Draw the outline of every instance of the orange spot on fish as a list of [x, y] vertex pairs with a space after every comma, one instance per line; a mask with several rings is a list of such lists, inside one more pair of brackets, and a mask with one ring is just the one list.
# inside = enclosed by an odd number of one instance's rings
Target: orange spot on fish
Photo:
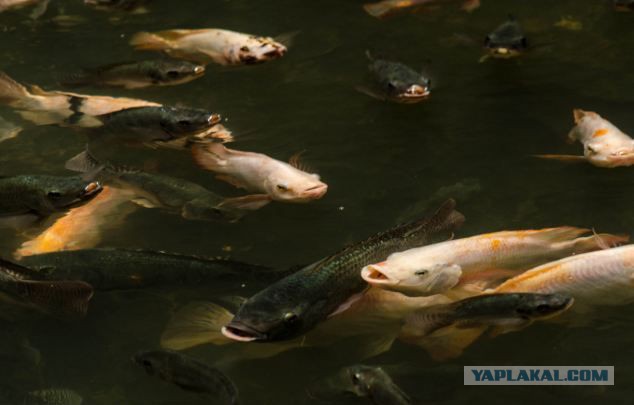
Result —
[[592, 135], [593, 139], [594, 138], [600, 137], [605, 135], [609, 133], [608, 129], [597, 129]]
[[501, 241], [499, 239], [495, 239], [491, 241], [491, 249], [494, 251], [500, 250], [499, 249], [501, 245]]

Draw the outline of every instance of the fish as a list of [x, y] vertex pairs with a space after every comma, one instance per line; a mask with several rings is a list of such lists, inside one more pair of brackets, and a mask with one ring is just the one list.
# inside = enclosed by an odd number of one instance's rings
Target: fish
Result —
[[[414, 9], [417, 7], [423, 7], [428, 5], [432, 6], [443, 1], [444, 0], [384, 0], [373, 3], [367, 3], [363, 5], [364, 10], [370, 15], [377, 18], [383, 18], [398, 12], [410, 9]], [[465, 11], [472, 12], [480, 6], [480, 0], [465, 0], [461, 8]]]
[[70, 159], [65, 168], [91, 174], [105, 183], [133, 192], [135, 196], [133, 201], [143, 207], [150, 208], [161, 208], [169, 212], [174, 212], [189, 220], [223, 221], [234, 222], [240, 219], [249, 211], [256, 210], [269, 203], [271, 199], [266, 195], [253, 195], [231, 198], [224, 198], [197, 184], [186, 180], [124, 167], [115, 167], [109, 164], [102, 164], [92, 155], [87, 147], [85, 151]]
[[85, 128], [90, 128], [102, 126], [103, 122], [95, 117], [102, 116], [126, 109], [140, 107], [161, 107], [158, 103], [137, 99], [118, 97], [87, 95], [58, 91], [46, 91], [37, 86], [33, 85], [28, 88], [14, 80], [5, 73], [0, 71], [0, 103], [7, 105], [15, 109], [22, 118], [37, 125], [50, 125], [71, 126]]
[[136, 89], [154, 86], [169, 86], [187, 83], [203, 76], [205, 72], [205, 66], [186, 61], [163, 59], [124, 63], [112, 64], [84, 70], [62, 81], [62, 85], [76, 87], [91, 85], [122, 87], [128, 89]]
[[634, 0], [613, 0], [613, 3], [615, 10], [623, 12], [630, 12], [634, 10]]
[[76, 392], [72, 390], [64, 388], [53, 388], [49, 389], [32, 391], [27, 394], [22, 405], [83, 405], [83, 398]]
[[379, 59], [374, 59], [368, 54], [371, 62], [369, 66], [370, 73], [372, 74], [376, 89], [362, 86], [357, 88], [362, 92], [378, 99], [392, 101], [407, 104], [417, 103], [429, 97], [431, 93], [431, 80], [421, 73], [415, 71], [402, 63]]
[[214, 259], [166, 252], [117, 248], [90, 248], [52, 252], [22, 257], [18, 263], [30, 269], [39, 280], [78, 280], [90, 284], [97, 291], [105, 291], [124, 290], [157, 287], [194, 286], [229, 280], [242, 283], [246, 281], [271, 282], [280, 279], [291, 272], [291, 270], [276, 269], [224, 259]]
[[274, 283], [247, 299], [230, 322], [223, 327], [222, 332], [228, 338], [244, 342], [266, 342], [290, 339], [304, 334], [332, 315], [345, 311], [354, 301], [359, 299], [367, 288], [367, 283], [359, 276], [359, 269], [369, 263], [383, 259], [398, 249], [416, 246], [447, 238], [464, 220], [464, 216], [455, 210], [455, 201], [449, 200], [431, 217], [399, 226], [387, 231], [379, 233], [362, 242], [358, 242], [340, 251]]
[[177, 352], [165, 350], [152, 350], [138, 353], [133, 357], [133, 362], [143, 368], [149, 376], [155, 376], [184, 390], [209, 395], [221, 404], [234, 405], [239, 404], [238, 390], [229, 377], [219, 370], [193, 358]]
[[11, 122], [4, 119], [4, 118], [0, 117], [0, 143], [10, 139], [14, 138], [21, 132], [23, 128]]
[[84, 4], [92, 6], [97, 10], [112, 11], [123, 11], [138, 14], [149, 12], [145, 7], [149, 0], [84, 0]]
[[7, 177], [0, 177], [0, 221], [4, 221], [5, 225], [19, 221], [30, 222], [45, 218], [55, 213], [64, 211], [72, 207], [86, 203], [100, 194], [103, 188], [99, 182], [91, 180], [85, 180], [79, 176], [20, 175]]
[[536, 155], [534, 157], [571, 162], [587, 162], [597, 167], [608, 168], [627, 166], [634, 164], [634, 140], [610, 122], [594, 112], [574, 108], [573, 113], [575, 125], [567, 136], [570, 142], [580, 141], [584, 146], [584, 156], [564, 155]]
[[280, 58], [286, 54], [288, 48], [270, 37], [263, 37], [226, 30], [225, 29], [177, 29], [154, 32], [141, 32], [134, 35], [129, 43], [136, 49], [141, 50], [161, 51], [172, 57], [202, 63], [212, 62], [222, 65], [251, 65], [273, 60]]
[[241, 151], [230, 149], [219, 143], [207, 143], [196, 144], [192, 145], [192, 155], [195, 162], [204, 169], [217, 173], [217, 178], [243, 189], [260, 194], [268, 195], [271, 200], [292, 203], [305, 203], [321, 198], [326, 194], [328, 186], [320, 180], [319, 175], [302, 170], [303, 166], [298, 161], [297, 157], [291, 158], [290, 163], [282, 162], [263, 154]]
[[451, 303], [427, 307], [416, 311], [406, 317], [399, 338], [403, 342], [419, 345], [428, 350], [436, 360], [456, 357], [485, 331], [490, 328], [492, 336], [522, 329], [539, 320], [545, 320], [559, 315], [568, 310], [575, 301], [573, 297], [563, 294], [517, 293], [496, 293], [476, 296]]
[[134, 198], [133, 194], [121, 189], [105, 186], [100, 194], [85, 205], [72, 209], [35, 237], [24, 242], [14, 253], [14, 257], [20, 258], [25, 256], [65, 250], [74, 250], [94, 247], [100, 242], [104, 231], [118, 226], [136, 207], [130, 201]]
[[92, 286], [82, 281], [74, 280], [62, 280], [48, 281], [38, 280], [37, 272], [15, 263], [0, 258], [0, 297], [3, 301], [7, 301], [17, 305], [32, 308], [56, 317], [69, 319], [85, 317], [89, 303], [94, 293]]
[[347, 372], [354, 388], [354, 393], [360, 397], [367, 397], [374, 405], [411, 405], [412, 401], [408, 395], [399, 387], [394, 383], [392, 379], [381, 367], [362, 365], [356, 365], [347, 368]]
[[489, 56], [496, 58], [510, 58], [518, 56], [528, 48], [528, 41], [521, 27], [515, 17], [509, 15], [508, 19], [485, 37], [484, 46]]
[[518, 270], [524, 270], [562, 257], [601, 249], [627, 242], [630, 237], [607, 234], [596, 234], [585, 237], [580, 236], [589, 233], [589, 229], [570, 227], [559, 227], [534, 230], [502, 231], [447, 241], [392, 254], [386, 261], [369, 265], [363, 268], [361, 272], [363, 279], [372, 285], [408, 294], [423, 295], [441, 293], [436, 286], [444, 278], [454, 279], [454, 286], [469, 275], [472, 283], [482, 274], [484, 280], [491, 275], [488, 271], [492, 269], [513, 271], [501, 274], [507, 278], [517, 274]]
[[12, 9], [16, 9], [36, 4], [44, 0], [0, 0], [0, 12], [6, 11]]
[[634, 301], [634, 289], [632, 283], [634, 279], [634, 245], [626, 245], [620, 247], [582, 254], [572, 256], [538, 266], [508, 280], [489, 292], [494, 293], [524, 292], [550, 294], [565, 294], [575, 298], [576, 303], [574, 309], [579, 312], [588, 311], [595, 305], [608, 306], [623, 305]]

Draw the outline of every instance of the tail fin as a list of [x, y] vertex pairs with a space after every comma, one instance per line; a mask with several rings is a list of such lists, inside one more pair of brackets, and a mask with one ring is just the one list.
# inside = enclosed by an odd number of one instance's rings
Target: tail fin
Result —
[[392, 10], [392, 6], [390, 2], [386, 1], [381, 1], [374, 3], [368, 3], [363, 5], [364, 10], [370, 15], [377, 18], [382, 18], [387, 16]]
[[88, 305], [94, 293], [92, 286], [82, 281], [43, 281], [15, 280], [15, 285], [17, 294], [24, 299], [50, 314], [64, 318], [74, 318], [86, 316]]
[[576, 254], [594, 251], [601, 249], [607, 249], [627, 243], [630, 239], [628, 235], [597, 234], [588, 237], [580, 238], [574, 241], [574, 250]]
[[213, 171], [217, 171], [226, 164], [227, 150], [221, 143], [197, 143], [192, 146], [192, 153], [193, 159], [198, 165], [207, 170]]
[[4, 72], [0, 71], [0, 102], [16, 107], [20, 107], [20, 102], [25, 99], [30, 97], [31, 95], [26, 87], [17, 82], [10, 77]]
[[132, 37], [130, 41], [130, 45], [134, 47], [138, 50], [164, 50], [170, 48], [170, 42], [161, 35], [161, 32], [156, 33], [144, 32], [139, 32]]
[[204, 344], [209, 343], [218, 345], [232, 342], [221, 333], [221, 328], [231, 321], [234, 315], [224, 308], [216, 304], [208, 302], [195, 302], [187, 305], [174, 314], [161, 337], [161, 347], [174, 350], [182, 350]]
[[570, 240], [577, 238], [582, 235], [591, 232], [591, 230], [586, 228], [580, 228], [569, 226], [561, 226], [563, 227], [549, 228], [533, 231], [535, 232], [533, 236], [538, 239], [547, 242], [553, 243], [565, 241]]

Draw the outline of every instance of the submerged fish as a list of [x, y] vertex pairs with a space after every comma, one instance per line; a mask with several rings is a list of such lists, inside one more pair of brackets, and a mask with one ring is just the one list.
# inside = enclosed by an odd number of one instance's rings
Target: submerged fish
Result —
[[23, 266], [0, 259], [0, 293], [3, 299], [16, 304], [34, 308], [40, 311], [64, 318], [73, 317], [81, 317], [86, 314], [89, 302], [93, 295], [93, 287], [84, 282], [62, 280], [56, 281], [39, 281], [37, 273]]
[[154, 287], [172, 287], [180, 285], [194, 286], [227, 280], [234, 280], [240, 282], [253, 280], [267, 282], [278, 280], [288, 272], [224, 259], [211, 259], [164, 252], [113, 248], [97, 248], [54, 252], [22, 257], [19, 263], [33, 270], [41, 280], [81, 280], [93, 286], [97, 291], [121, 290]]
[[370, 56], [371, 61], [369, 68], [375, 82], [376, 90], [371, 88], [359, 87], [359, 90], [373, 97], [383, 100], [388, 100], [396, 102], [409, 104], [419, 102], [429, 97], [431, 88], [431, 80], [422, 74], [417, 72], [405, 65], [400, 63], [379, 59], [372, 59]]
[[19, 175], [15, 176], [0, 178], [0, 217], [9, 221], [19, 217], [33, 219], [44, 218], [56, 212], [60, 212], [78, 204], [84, 203], [92, 199], [102, 191], [100, 182], [85, 180], [78, 176]]
[[87, 204], [70, 210], [66, 215], [60, 218], [36, 237], [23, 243], [19, 249], [13, 255], [18, 258], [25, 256], [64, 250], [74, 250], [94, 247], [101, 240], [104, 230], [118, 226], [123, 220], [128, 215], [134, 210], [134, 205], [129, 203], [134, 197], [132, 193], [111, 187], [104, 187], [103, 192]]
[[495, 30], [486, 36], [484, 43], [485, 48], [490, 56], [497, 58], [510, 58], [519, 55], [528, 48], [528, 42], [518, 22], [513, 16], [509, 16], [508, 20], [495, 29]]
[[630, 237], [605, 234], [597, 234], [586, 237], [579, 237], [591, 230], [572, 227], [560, 227], [537, 230], [503, 231], [452, 240], [392, 254], [386, 261], [366, 266], [361, 272], [362, 277], [370, 284], [383, 288], [415, 295], [427, 295], [442, 292], [437, 289], [438, 281], [448, 278], [454, 280], [454, 286], [462, 278], [464, 284], [466, 279], [472, 282], [480, 277], [484, 282], [491, 276], [490, 269], [515, 271], [510, 273], [500, 272], [507, 278], [516, 274], [517, 270], [530, 268], [536, 265], [567, 256], [605, 248], [628, 241]]
[[133, 201], [139, 205], [148, 208], [160, 208], [180, 214], [183, 218], [193, 220], [236, 221], [245, 215], [248, 210], [256, 210], [269, 203], [271, 199], [266, 195], [253, 195], [231, 198], [224, 198], [195, 183], [185, 180], [159, 174], [145, 172], [138, 170], [116, 167], [98, 162], [87, 149], [66, 163], [67, 169], [91, 173], [98, 172], [93, 175], [105, 183], [133, 192], [135, 196]]
[[467, 298], [453, 303], [427, 307], [413, 313], [405, 318], [405, 324], [401, 332], [400, 339], [404, 341], [422, 346], [431, 352], [432, 356], [437, 359], [458, 356], [464, 348], [480, 336], [487, 328], [492, 327], [492, 335], [518, 330], [529, 326], [532, 322], [557, 316], [571, 307], [574, 301], [570, 296], [554, 294], [514, 293], [512, 294], [488, 294]]
[[26, 120], [39, 125], [49, 125], [54, 124], [64, 126], [89, 127], [98, 127], [104, 124], [96, 117], [131, 108], [144, 107], [160, 107], [160, 104], [143, 100], [133, 99], [120, 97], [96, 96], [56, 91], [46, 91], [37, 86], [32, 86], [28, 89], [11, 78], [3, 72], [0, 72], [0, 103], [8, 105], [15, 109]]
[[113, 64], [85, 70], [63, 81], [63, 85], [74, 86], [99, 85], [104, 86], [117, 86], [129, 89], [134, 89], [152, 86], [166, 86], [186, 83], [201, 77], [205, 71], [204, 66], [184, 61], [165, 59], [161, 60], [149, 60], [137, 62]]
[[235, 186], [251, 191], [268, 195], [271, 200], [298, 203], [307, 202], [321, 198], [327, 191], [327, 185], [320, 181], [319, 175], [308, 173], [302, 169], [297, 157], [291, 158], [290, 163], [281, 162], [263, 154], [233, 150], [217, 143], [202, 143], [193, 145], [192, 152], [194, 160], [205, 169], [218, 173], [217, 178], [226, 181]]
[[223, 373], [219, 370], [185, 355], [176, 352], [164, 350], [156, 350], [138, 353], [132, 360], [146, 371], [148, 375], [155, 375], [163, 380], [176, 385], [182, 389], [212, 396], [219, 403], [230, 405], [235, 405], [239, 403], [237, 389], [233, 382]]
[[6, 141], [15, 137], [21, 132], [23, 128], [13, 123], [8, 121], [1, 117], [0, 118], [0, 142]]
[[[440, 3], [447, 0], [385, 0], [373, 3], [368, 3], [363, 5], [364, 10], [371, 16], [379, 18], [385, 17], [397, 12], [415, 8], [417, 7], [432, 6], [438, 3]], [[469, 12], [477, 9], [480, 5], [480, 0], [465, 0], [462, 6], [462, 9]]]
[[611, 123], [594, 112], [575, 109], [573, 112], [576, 126], [569, 132], [568, 137], [571, 142], [580, 141], [584, 146], [584, 156], [556, 155], [536, 155], [536, 157], [566, 161], [586, 161], [597, 167], [611, 168], [622, 166], [629, 166], [634, 164], [634, 139], [624, 133]]
[[347, 368], [348, 373], [356, 394], [361, 397], [367, 397], [374, 405], [408, 405], [412, 404], [411, 399], [396, 385], [388, 374], [380, 367], [375, 367], [363, 365], [358, 365]]
[[15, 9], [28, 6], [31, 5], [44, 1], [45, 0], [0, 0], [0, 12], [2, 12], [11, 9]]
[[344, 311], [363, 293], [367, 285], [359, 274], [359, 269], [368, 263], [383, 259], [395, 251], [447, 238], [454, 230], [462, 224], [464, 217], [454, 210], [455, 202], [450, 200], [439, 209], [433, 217], [406, 224], [376, 235], [364, 241], [352, 245], [267, 287], [250, 298], [240, 307], [235, 316], [222, 330], [225, 336], [235, 340], [247, 342], [254, 341], [260, 342], [284, 340], [299, 336], [312, 329], [333, 314]]
[[24, 399], [23, 405], [82, 405], [84, 399], [76, 392], [69, 389], [59, 388], [61, 389], [48, 389], [29, 392]]
[[90, 5], [94, 7], [99, 10], [104, 10], [108, 11], [113, 10], [119, 10], [129, 12], [138, 13], [142, 13], [147, 11], [144, 7], [150, 0], [84, 0], [84, 4]]
[[628, 12], [634, 11], [634, 0], [613, 0], [614, 6], [617, 11], [621, 11]]
[[270, 37], [262, 37], [219, 29], [175, 29], [165, 31], [153, 32], [141, 32], [133, 36], [130, 42], [136, 49], [162, 51], [171, 56], [203, 63], [212, 62], [224, 65], [254, 64], [280, 58], [286, 53], [287, 48]]

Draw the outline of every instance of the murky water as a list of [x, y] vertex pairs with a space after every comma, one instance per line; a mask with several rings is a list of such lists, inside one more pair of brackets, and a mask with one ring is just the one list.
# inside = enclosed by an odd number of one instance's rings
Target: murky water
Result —
[[[288, 54], [281, 60], [257, 66], [231, 68], [210, 65], [204, 78], [180, 86], [134, 90], [86, 88], [83, 93], [122, 95], [170, 104], [206, 108], [222, 114], [238, 138], [233, 148], [262, 152], [283, 160], [302, 150], [306, 161], [330, 186], [324, 199], [305, 205], [274, 203], [234, 224], [194, 222], [156, 210], [137, 210], [123, 224], [105, 234], [100, 246], [141, 248], [222, 257], [283, 268], [311, 262], [429, 208], [446, 194], [454, 195], [467, 219], [460, 236], [496, 230], [571, 225], [630, 235], [634, 224], [631, 202], [634, 173], [630, 169], [605, 170], [586, 165], [544, 161], [529, 157], [537, 153], [580, 154], [581, 146], [565, 144], [565, 135], [572, 126], [572, 108], [595, 110], [629, 133], [634, 132], [631, 110], [634, 99], [634, 36], [630, 35], [634, 14], [614, 13], [608, 1], [486, 0], [472, 15], [459, 11], [454, 3], [428, 13], [406, 14], [381, 21], [364, 14], [359, 0], [283, 1], [151, 1], [148, 14], [130, 15], [93, 11], [77, 1], [52, 0], [48, 12], [33, 22], [28, 9], [0, 14], [2, 69], [19, 80], [56, 90], [58, 78], [79, 68], [142, 58], [126, 42], [139, 30], [216, 27], [271, 36], [297, 32]], [[607, 309], [577, 328], [543, 322], [519, 333], [478, 340], [462, 357], [445, 363], [434, 362], [420, 349], [397, 342], [390, 351], [365, 362], [387, 365], [404, 390], [422, 403], [591, 403], [627, 403], [631, 396], [634, 320], [627, 307]], [[160, 335], [173, 310], [190, 301], [211, 300], [233, 295], [248, 296], [265, 285], [247, 280], [189, 289], [175, 288], [96, 294], [86, 320], [70, 323], [40, 317], [3, 324], [0, 395], [50, 387], [69, 387], [80, 393], [89, 404], [158, 404], [205, 403], [201, 398], [144, 375], [129, 359], [138, 350], [158, 347]], [[240, 361], [242, 347], [204, 346], [186, 352], [210, 363], [223, 359], [222, 368], [237, 383], [244, 404], [309, 404], [306, 388], [318, 378], [360, 361], [349, 352], [355, 341], [335, 345], [295, 350], [269, 359]], [[615, 365], [615, 387], [463, 387], [462, 365], [503, 365]], [[0, 144], [0, 174], [9, 175], [28, 173], [66, 174], [64, 162], [84, 148], [85, 136], [67, 128], [29, 126], [16, 138]], [[354, 90], [366, 78], [366, 50], [430, 72], [434, 86], [431, 100], [417, 105], [402, 105], [379, 102]], [[196, 167], [184, 151], [133, 149], [121, 153], [127, 163], [195, 181], [223, 195], [237, 195], [236, 190]], [[482, 55], [481, 38], [503, 21], [510, 12], [519, 18], [533, 47], [521, 59], [478, 61]], [[29, 236], [5, 230], [0, 238], [2, 254], [7, 256]], [[42, 353], [40, 360], [13, 348], [23, 337]], [[570, 16], [584, 24], [579, 32], [554, 26], [563, 16]], [[79, 17], [76, 24], [62, 27], [60, 16]], [[7, 108], [0, 115], [14, 123], [20, 120]], [[331, 403], [364, 403], [343, 398]]]

